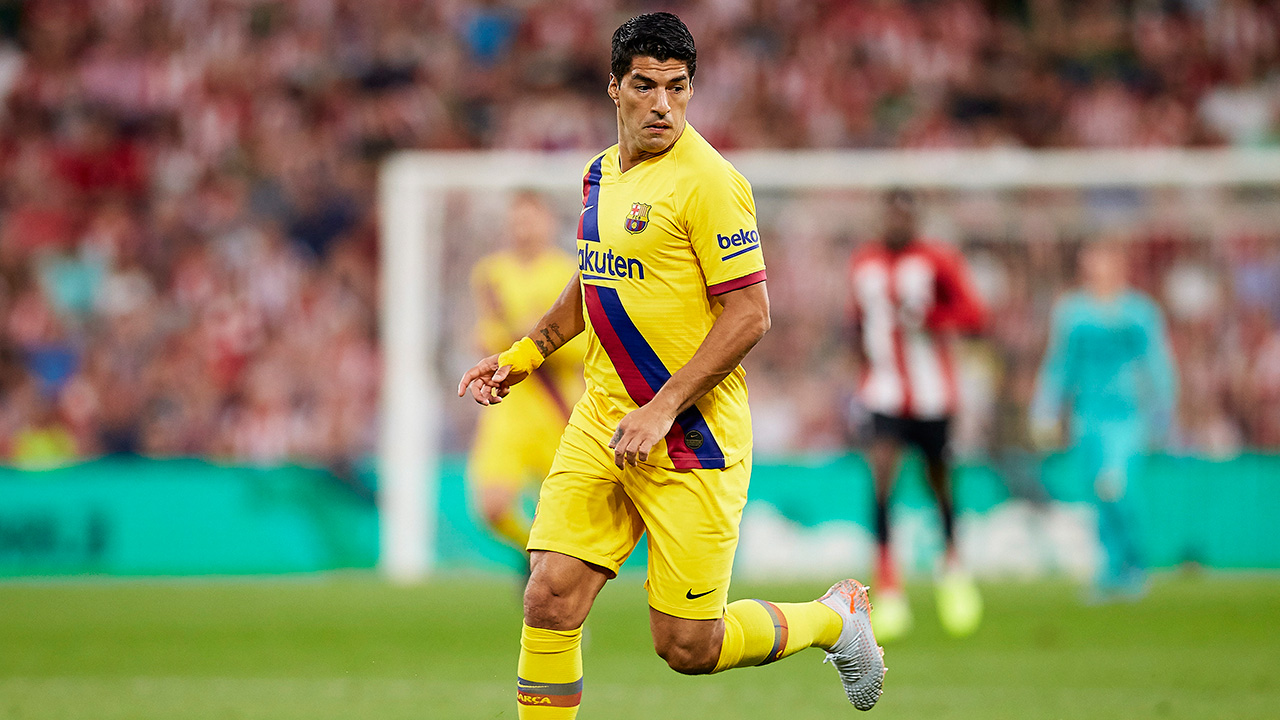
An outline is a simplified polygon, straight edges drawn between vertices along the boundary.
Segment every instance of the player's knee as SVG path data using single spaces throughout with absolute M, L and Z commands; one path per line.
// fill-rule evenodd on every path
M 719 647 L 712 647 L 706 643 L 688 643 L 680 644 L 672 642 L 660 642 L 655 644 L 655 648 L 658 654 L 668 665 L 671 669 L 682 674 L 690 675 L 709 674 L 715 669 L 719 656 Z
M 526 586 L 524 597 L 524 609 L 525 623 L 531 626 L 557 630 L 571 630 L 581 625 L 586 613 L 579 607 L 579 598 L 566 589 L 560 589 L 549 583 L 540 580 L 535 575 Z

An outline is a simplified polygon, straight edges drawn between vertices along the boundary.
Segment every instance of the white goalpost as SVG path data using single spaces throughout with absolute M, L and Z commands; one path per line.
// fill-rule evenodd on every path
M 440 455 L 444 403 L 461 401 L 448 396 L 457 378 L 444 377 L 441 343 L 447 195 L 454 190 L 496 192 L 523 189 L 570 192 L 581 188 L 581 172 L 588 153 L 556 154 L 501 152 L 403 152 L 388 158 L 381 168 L 378 203 L 381 234 L 379 333 L 383 359 L 378 458 L 381 573 L 395 582 L 413 582 L 430 575 L 436 556 L 438 495 L 435 475 Z M 876 190 L 895 186 L 944 190 L 1101 189 L 1122 187 L 1191 188 L 1250 186 L 1280 187 L 1280 150 L 1219 150 L 1051 151 L 998 150 L 994 151 L 868 151 L 745 152 L 728 156 L 758 191 Z M 787 237 L 770 237 L 770 243 L 787 243 Z

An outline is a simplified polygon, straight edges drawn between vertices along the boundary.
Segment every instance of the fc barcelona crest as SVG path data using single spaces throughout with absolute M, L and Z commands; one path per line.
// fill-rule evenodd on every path
M 651 206 L 647 204 L 637 202 L 632 204 L 631 209 L 624 223 L 625 229 L 629 232 L 634 234 L 642 232 L 647 226 L 649 221 L 649 213 Z

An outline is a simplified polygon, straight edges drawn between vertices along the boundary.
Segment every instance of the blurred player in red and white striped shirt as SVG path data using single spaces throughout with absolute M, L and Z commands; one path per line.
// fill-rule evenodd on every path
M 976 629 L 981 615 L 981 600 L 971 580 L 961 567 L 955 543 L 948 446 L 949 423 L 959 403 L 953 344 L 960 333 L 975 333 L 984 326 L 986 312 L 972 284 L 964 258 L 954 249 L 918 236 L 916 198 L 908 190 L 891 190 L 885 197 L 883 239 L 860 247 L 852 256 L 850 270 L 854 314 L 863 371 L 860 396 L 872 419 L 872 439 L 868 454 L 875 484 L 875 530 L 878 542 L 876 634 L 883 639 L 903 634 L 911 627 L 911 617 L 890 552 L 887 502 L 905 448 L 916 447 L 924 457 L 928 484 L 936 494 L 947 551 L 938 588 L 938 609 L 944 627 L 954 634 L 965 635 Z

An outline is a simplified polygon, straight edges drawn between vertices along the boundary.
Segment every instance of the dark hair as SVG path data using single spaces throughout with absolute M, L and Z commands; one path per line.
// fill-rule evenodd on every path
M 624 22 L 612 35 L 611 72 L 620 82 L 630 70 L 634 57 L 651 57 L 660 61 L 674 59 L 687 64 L 690 80 L 694 76 L 696 69 L 696 51 L 693 38 L 687 27 L 676 15 L 664 11 L 639 15 Z

